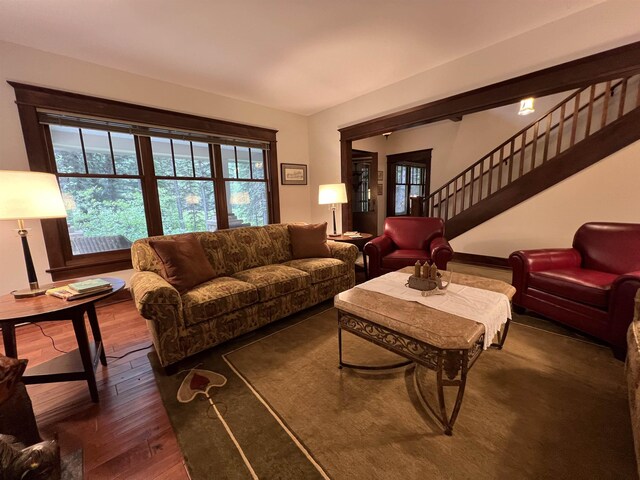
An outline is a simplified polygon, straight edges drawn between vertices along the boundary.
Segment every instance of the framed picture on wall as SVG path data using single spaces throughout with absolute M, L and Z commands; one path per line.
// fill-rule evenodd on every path
M 384 175 L 384 172 L 382 171 L 378 171 L 378 182 L 383 182 L 384 178 L 383 179 Z
M 383 195 L 383 185 L 382 183 L 378 183 L 377 186 L 377 195 Z
M 281 185 L 307 185 L 307 165 L 299 164 L 281 163 Z

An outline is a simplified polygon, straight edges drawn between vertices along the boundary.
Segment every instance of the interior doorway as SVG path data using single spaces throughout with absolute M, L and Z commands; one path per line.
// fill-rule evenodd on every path
M 352 157 L 351 170 L 352 176 L 351 207 L 353 218 L 353 230 L 356 231 L 377 235 L 377 228 L 378 224 L 377 215 L 378 153 L 359 150 L 352 150 Z

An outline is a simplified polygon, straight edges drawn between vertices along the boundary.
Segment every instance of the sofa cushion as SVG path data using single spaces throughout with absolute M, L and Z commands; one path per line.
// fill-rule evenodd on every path
M 153 248 L 163 264 L 162 276 L 175 288 L 182 294 L 195 286 L 215 277 L 216 273 L 211 266 L 198 239 L 195 235 L 185 235 L 174 239 L 165 240 L 159 239 L 150 240 L 149 244 Z
M 258 292 L 254 285 L 229 277 L 220 277 L 199 285 L 182 295 L 184 318 L 186 325 L 190 326 L 250 305 L 258 301 Z
M 331 252 L 327 244 L 327 239 L 326 232 L 327 222 L 318 224 L 298 225 L 288 225 L 293 259 L 314 258 L 324 258 L 331 257 Z
M 233 277 L 244 282 L 250 283 L 256 287 L 258 292 L 259 301 L 265 301 L 274 298 L 309 287 L 311 283 L 309 274 L 300 270 L 285 265 L 275 264 L 250 269 L 234 274 Z
M 333 258 L 307 258 L 305 259 L 296 259 L 285 263 L 285 265 L 305 272 L 309 274 L 311 278 L 311 284 L 315 284 L 344 275 L 349 271 L 346 263 L 340 260 Z
M 606 309 L 608 305 L 609 293 L 611 285 L 618 275 L 593 270 L 577 268 L 568 268 L 529 273 L 529 287 L 572 300 L 573 301 Z
M 396 270 L 408 266 L 414 265 L 418 259 L 421 263 L 430 260 L 428 252 L 424 250 L 402 249 L 398 249 L 381 258 L 381 265 L 383 268 Z

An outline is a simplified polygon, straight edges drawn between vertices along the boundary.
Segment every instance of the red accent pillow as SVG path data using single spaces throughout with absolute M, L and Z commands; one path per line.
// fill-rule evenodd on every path
M 215 277 L 215 272 L 206 256 L 198 238 L 191 234 L 168 240 L 150 240 L 149 244 L 154 250 L 163 264 L 163 277 L 182 294 L 194 287 Z
M 293 259 L 312 258 L 322 258 L 331 257 L 331 252 L 327 242 L 327 238 L 326 234 L 327 222 L 319 224 L 297 225 L 288 225 Z

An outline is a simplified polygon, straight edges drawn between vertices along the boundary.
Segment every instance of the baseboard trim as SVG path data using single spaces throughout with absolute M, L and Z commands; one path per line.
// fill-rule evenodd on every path
M 506 258 L 467 253 L 455 252 L 453 255 L 453 261 L 466 264 L 484 266 L 484 267 L 499 268 L 509 270 L 511 269 L 508 263 L 508 259 Z

